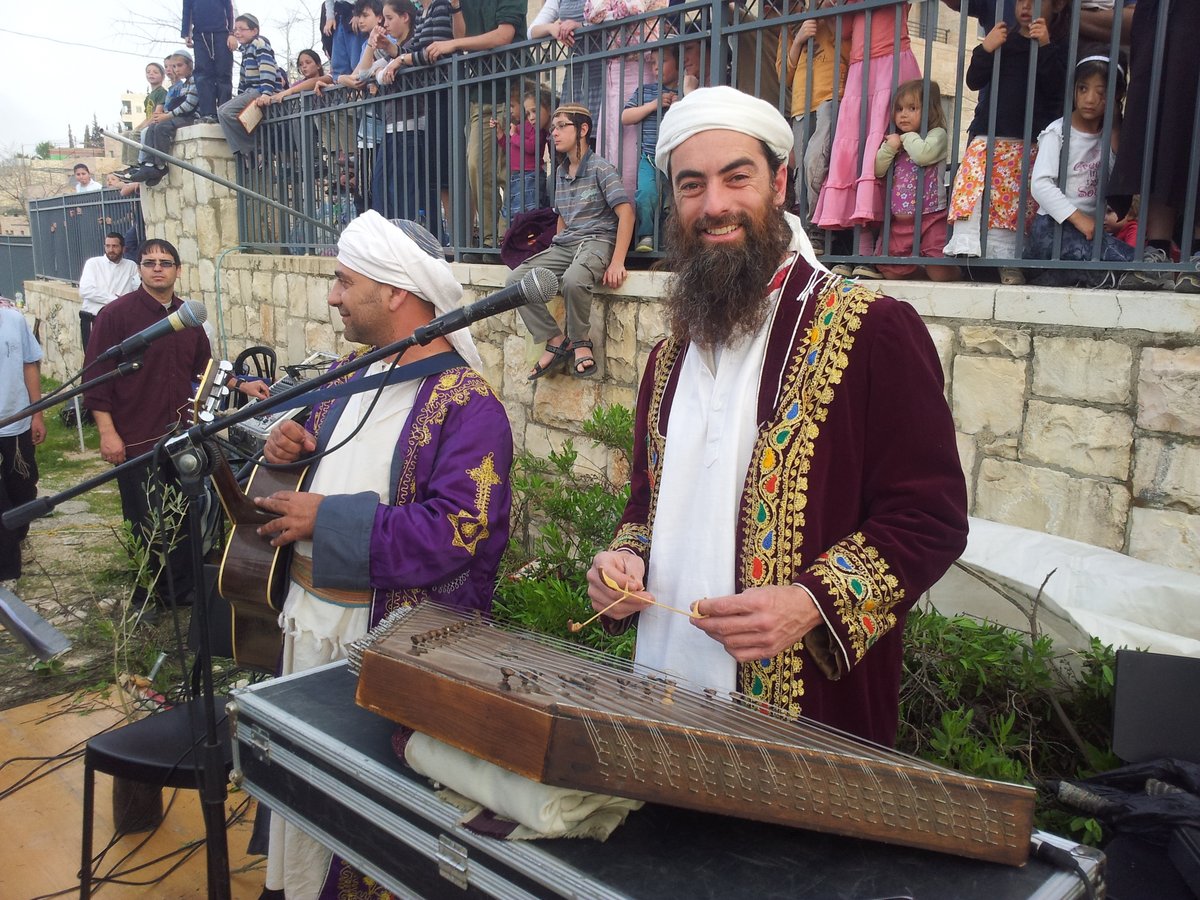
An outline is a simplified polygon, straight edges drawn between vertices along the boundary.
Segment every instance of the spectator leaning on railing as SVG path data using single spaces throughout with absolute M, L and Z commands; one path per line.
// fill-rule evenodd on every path
M 274 53 L 269 41 L 260 35 L 258 21 L 253 15 L 245 14 L 237 17 L 234 24 L 234 32 L 242 58 L 238 94 L 218 109 L 218 121 L 232 150 L 242 158 L 242 165 L 248 164 L 254 147 L 254 139 L 238 118 L 244 109 L 257 101 L 260 96 L 273 94 L 282 87 Z
M 454 53 L 495 50 L 525 37 L 527 4 L 522 0 L 459 0 L 451 3 L 453 39 L 431 43 L 425 50 L 432 63 Z M 484 247 L 497 247 L 497 213 L 499 201 L 497 186 L 498 147 L 487 125 L 494 116 L 491 85 L 476 85 L 471 89 L 467 133 L 467 163 L 472 207 L 477 207 L 480 238 Z

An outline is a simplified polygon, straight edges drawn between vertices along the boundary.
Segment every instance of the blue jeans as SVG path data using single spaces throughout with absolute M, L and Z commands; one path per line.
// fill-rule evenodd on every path
M 1056 224 L 1052 216 L 1040 214 L 1035 216 L 1030 227 L 1023 255 L 1027 259 L 1052 259 Z M 1035 276 L 1034 283 L 1047 286 L 1089 286 L 1104 273 L 1093 270 L 1048 269 Z M 1092 256 L 1092 243 L 1069 222 L 1063 222 L 1060 254 L 1057 258 L 1063 260 L 1089 261 Z M 1102 237 L 1101 256 L 1102 261 L 1129 262 L 1134 259 L 1134 248 L 1106 232 Z
M 644 238 L 651 239 L 655 233 L 655 226 L 661 213 L 658 184 L 658 172 L 651 158 L 644 154 L 639 157 L 637 187 L 635 196 L 636 214 L 636 226 L 635 235 L 639 242 Z
M 510 171 L 507 199 L 507 215 L 510 225 L 513 218 L 520 213 L 537 209 L 540 205 L 540 198 L 544 191 L 544 173 L 536 171 L 528 172 Z
M 367 39 L 365 35 L 361 37 L 350 29 L 349 25 L 339 22 L 334 30 L 330 63 L 332 74 L 335 80 L 338 76 L 352 72 L 360 60 Z

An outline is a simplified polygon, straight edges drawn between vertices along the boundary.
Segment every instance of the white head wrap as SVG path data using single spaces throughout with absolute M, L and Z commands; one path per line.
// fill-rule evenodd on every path
M 654 164 L 663 174 L 667 174 L 672 151 L 682 143 L 700 132 L 717 129 L 735 131 L 764 141 L 774 153 L 786 159 L 794 145 L 792 129 L 779 111 L 769 103 L 728 86 L 717 86 L 693 90 L 680 100 L 675 101 L 661 120 Z
M 407 290 L 432 304 L 439 315 L 450 312 L 459 307 L 464 291 L 441 253 L 441 247 L 433 236 L 416 223 L 398 220 L 390 222 L 373 209 L 353 219 L 343 231 L 338 242 L 337 261 L 352 270 L 381 283 Z M 468 365 L 478 370 L 483 366 L 477 347 L 466 328 L 447 334 L 447 339 Z

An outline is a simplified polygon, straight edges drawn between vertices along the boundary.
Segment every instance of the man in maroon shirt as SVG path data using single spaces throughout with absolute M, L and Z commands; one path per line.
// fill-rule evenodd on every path
M 157 441 L 186 419 L 193 383 L 202 375 L 212 354 L 204 329 L 193 327 L 173 332 L 149 344 L 144 351 L 141 370 L 85 391 L 85 404 L 92 412 L 100 434 L 100 452 L 104 461 L 117 465 L 151 450 Z M 184 302 L 173 293 L 181 263 L 176 247 L 162 239 L 150 239 L 142 246 L 140 264 L 141 288 L 109 302 L 96 317 L 85 360 L 87 366 L 108 349 L 175 312 Z M 150 535 L 156 478 L 152 478 L 148 463 L 118 476 L 123 514 L 139 540 Z M 179 543 L 170 554 L 177 596 L 182 600 L 191 588 L 190 556 L 184 541 Z M 115 359 L 90 367 L 86 376 L 93 379 L 116 367 Z M 249 382 L 238 387 L 252 396 L 266 396 L 266 386 L 259 382 Z

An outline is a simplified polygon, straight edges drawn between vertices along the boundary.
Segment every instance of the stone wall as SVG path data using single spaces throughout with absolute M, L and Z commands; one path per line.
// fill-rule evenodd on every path
M 896 282 L 884 289 L 913 303 L 926 321 L 942 362 L 974 515 L 1084 541 L 1177 568 L 1200 571 L 1200 298 L 1184 295 Z M 206 303 L 220 355 L 230 359 L 247 346 L 263 343 L 277 348 L 281 360 L 296 362 L 315 350 L 345 352 L 338 318 L 325 303 L 334 262 L 331 258 L 254 255 L 236 251 L 236 205 L 225 189 L 174 170 L 143 202 L 149 234 L 167 236 L 185 257 L 179 292 Z M 518 446 L 539 455 L 574 438 L 583 464 L 611 470 L 612 461 L 579 436 L 578 424 L 599 404 L 634 405 L 638 377 L 651 347 L 666 332 L 659 297 L 666 276 L 636 271 L 618 293 L 604 292 L 593 310 L 592 332 L 601 369 L 598 379 L 551 377 L 530 385 L 525 376 L 537 352 L 512 311 L 474 327 L 487 374 L 506 402 Z M 26 303 L 41 320 L 49 373 L 59 378 L 78 369 L 77 291 L 67 284 L 28 282 Z M 185 157 L 231 176 L 232 163 L 216 128 L 197 126 L 180 145 Z M 501 287 L 507 270 L 495 266 L 455 264 L 470 299 Z

